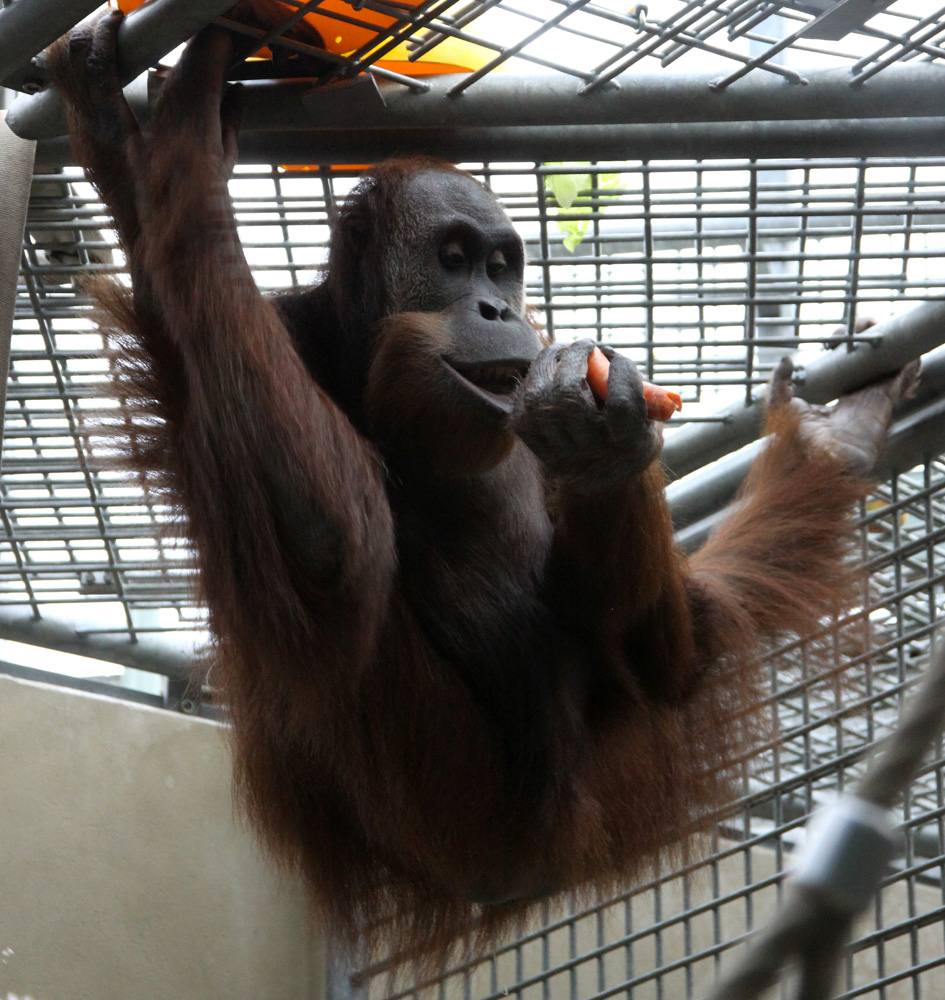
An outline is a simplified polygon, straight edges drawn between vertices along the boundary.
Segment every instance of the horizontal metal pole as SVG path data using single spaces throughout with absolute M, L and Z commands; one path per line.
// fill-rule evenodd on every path
M 945 298 L 920 304 L 907 313 L 868 329 L 870 343 L 858 344 L 851 350 L 840 348 L 825 353 L 795 373 L 795 394 L 809 402 L 823 404 L 900 369 L 911 360 L 927 353 L 945 342 Z M 668 439 L 662 456 L 671 479 L 679 479 L 758 438 L 763 420 L 763 392 L 754 396 L 751 404 L 738 403 L 715 414 L 719 421 L 708 424 L 695 424 L 682 428 Z
M 194 651 L 169 639 L 165 641 L 146 637 L 134 642 L 126 637 L 106 634 L 82 635 L 69 623 L 46 618 L 37 619 L 21 610 L 0 609 L 0 638 L 102 660 L 183 680 L 189 679 L 193 673 Z
M 458 76 L 430 77 L 428 92 L 418 93 L 399 85 L 379 82 L 380 100 L 366 100 L 360 80 L 316 89 L 302 81 L 245 83 L 243 110 L 245 127 L 272 131 L 302 129 L 333 130 L 357 121 L 358 128 L 441 128 L 452 127 L 602 125 L 778 120 L 859 119 L 936 116 L 945 104 L 945 64 L 918 63 L 890 68 L 862 87 L 852 86 L 847 68 L 810 71 L 805 85 L 792 84 L 780 78 L 758 75 L 718 93 L 709 86 L 718 73 L 687 74 L 652 72 L 619 76 L 613 86 L 582 97 L 579 82 L 563 74 L 495 74 L 486 76 L 457 98 L 447 97 Z
M 693 472 L 682 479 L 669 484 L 666 490 L 675 528 L 680 531 L 717 511 L 732 499 L 762 447 L 762 440 L 755 440 L 748 445 L 702 469 Z
M 61 35 L 100 6 L 100 0 L 24 0 L 20 0 L 11 5 L 0 8 L 0 81 L 6 80 Z
M 913 468 L 927 460 L 945 452 L 945 348 L 940 348 L 923 357 L 922 374 L 915 394 L 900 406 L 890 430 L 886 446 L 875 471 L 875 479 L 880 480 Z M 701 545 L 726 513 L 723 507 L 733 499 L 763 444 L 759 439 L 706 469 L 695 472 L 669 487 L 667 492 L 679 543 L 687 551 L 693 551 Z
M 119 74 L 123 84 L 129 83 L 159 61 L 165 55 L 233 5 L 233 0 L 154 0 L 130 13 L 118 30 Z M 60 95 L 53 89 L 31 96 L 20 96 L 10 106 L 7 124 L 20 137 L 40 139 L 64 135 L 66 131 L 65 105 Z M 0 33 L 0 45 L 5 40 Z
M 934 118 L 783 122 L 778 120 L 754 122 L 635 125 L 412 129 L 352 129 L 282 132 L 242 131 L 238 157 L 241 164 L 279 164 L 294 165 L 372 163 L 393 156 L 427 154 L 452 162 L 557 161 L 675 159 L 902 156 L 937 156 L 942 155 L 945 117 Z M 66 139 L 40 141 L 37 147 L 37 165 L 45 171 L 75 163 Z
M 678 125 L 718 122 L 732 123 L 915 118 L 938 116 L 945 105 L 945 64 L 923 63 L 892 67 L 862 87 L 852 86 L 844 68 L 812 71 L 807 86 L 764 77 L 752 77 L 716 94 L 709 87 L 713 74 L 687 75 L 652 73 L 619 77 L 619 85 L 581 97 L 578 82 L 564 74 L 521 75 L 497 74 L 487 76 L 457 98 L 447 96 L 457 78 L 454 74 L 431 79 L 425 94 L 398 84 L 363 80 L 317 88 L 305 81 L 249 81 L 243 84 L 243 127 L 246 132 L 308 133 L 313 132 L 344 133 L 357 123 L 356 131 L 430 129 L 448 133 L 468 129 L 569 126 Z M 20 98 L 13 104 L 11 127 L 24 137 L 41 139 L 63 134 L 65 121 L 32 112 L 37 98 Z M 123 69 L 145 68 L 163 46 L 139 38 L 134 14 L 120 36 Z M 182 41 L 187 35 L 183 27 L 175 34 L 165 29 L 162 39 Z M 123 41 L 125 30 L 136 45 L 128 52 Z M 193 15 L 186 26 L 189 32 L 200 19 Z M 160 7 L 180 0 L 164 0 Z

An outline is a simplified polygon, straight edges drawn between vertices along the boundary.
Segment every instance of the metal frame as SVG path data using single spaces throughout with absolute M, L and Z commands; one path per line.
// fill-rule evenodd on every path
M 870 328 L 845 348 L 826 351 L 795 374 L 796 395 L 813 404 L 825 404 L 852 390 L 898 370 L 910 361 L 931 351 L 945 342 L 945 299 L 931 301 L 885 323 Z M 680 478 L 703 467 L 752 441 L 758 436 L 763 418 L 764 394 L 759 392 L 715 415 L 715 422 L 708 426 L 690 426 L 671 438 L 664 449 L 663 457 L 671 478 Z
M 788 86 L 778 79 L 756 78 L 717 94 L 710 89 L 711 74 L 682 77 L 654 74 L 623 79 L 619 88 L 583 97 L 566 76 L 501 76 L 486 78 L 460 99 L 450 97 L 450 78 L 438 78 L 422 95 L 396 84 L 377 84 L 368 78 L 324 88 L 293 82 L 244 84 L 240 162 L 302 164 L 364 161 L 434 151 L 452 160 L 682 158 L 791 155 L 799 148 L 817 149 L 819 155 L 920 155 L 939 152 L 945 128 L 945 65 L 925 64 L 889 70 L 866 87 L 851 88 L 846 71 L 826 70 L 810 74 L 806 86 Z M 48 170 L 72 162 L 67 142 L 48 137 L 62 128 L 56 120 L 48 130 L 18 99 L 9 113 L 11 127 L 21 135 L 41 139 L 37 160 Z M 137 112 L 146 115 L 146 102 L 156 89 L 137 83 L 130 95 Z
M 905 3 L 866 4 L 861 0 L 817 4 L 766 0 L 673 0 L 660 8 L 661 19 L 649 19 L 645 5 L 636 5 L 625 13 L 583 0 L 558 0 L 547 6 L 530 8 L 510 0 L 457 3 L 445 1 L 400 5 L 378 0 L 352 1 L 350 12 L 321 10 L 319 2 L 286 1 L 304 12 L 314 12 L 342 23 L 378 28 L 358 15 L 365 10 L 387 16 L 391 21 L 378 40 L 344 59 L 330 60 L 335 78 L 370 69 L 400 40 L 411 43 L 410 59 L 416 59 L 450 38 L 475 43 L 493 53 L 492 64 L 469 74 L 458 85 L 463 89 L 476 83 L 485 73 L 515 57 L 579 78 L 588 91 L 601 89 L 616 76 L 650 58 L 668 67 L 696 49 L 738 66 L 735 77 L 757 68 L 796 82 L 804 75 L 780 63 L 779 56 L 786 48 L 812 58 L 826 55 L 849 63 L 856 80 L 868 79 L 897 61 L 942 57 L 943 7 L 918 13 Z M 11 43 L 3 66 L 26 63 L 70 16 L 77 21 L 91 5 L 81 0 L 17 0 L 2 20 Z M 595 41 L 608 54 L 594 65 L 580 67 L 535 53 L 532 44 L 555 30 L 571 40 Z M 483 34 L 484 18 L 495 6 L 513 15 L 511 23 L 523 28 L 498 38 Z M 173 20 L 180 12 L 179 0 L 165 0 L 155 6 L 162 20 Z M 207 12 L 206 21 L 214 17 L 213 2 L 189 6 Z M 153 62 L 166 53 L 156 39 L 150 49 Z M 829 45 L 827 28 L 830 21 L 836 29 Z M 308 51 L 298 42 L 284 42 L 299 51 Z M 853 31 L 862 44 L 850 44 Z M 728 85 L 728 77 L 721 77 L 718 86 Z
M 860 0 L 843 0 L 813 18 L 810 3 L 791 6 L 766 0 L 672 0 L 662 22 L 649 21 L 642 4 L 623 15 L 585 0 L 544 0 L 532 9 L 513 0 L 482 0 L 461 5 L 455 0 L 429 0 L 404 6 L 379 0 L 353 0 L 351 13 L 323 9 L 318 1 L 288 0 L 302 13 L 319 14 L 324 21 L 373 28 L 377 38 L 344 56 L 282 37 L 282 31 L 294 18 L 268 32 L 244 27 L 239 29 L 262 44 L 279 45 L 317 60 L 320 79 L 310 111 L 294 111 L 282 128 L 292 131 L 325 130 L 324 113 L 338 99 L 325 97 L 323 84 L 369 74 L 376 79 L 397 82 L 405 94 L 389 94 L 389 108 L 379 110 L 384 127 L 416 128 L 415 113 L 464 130 L 475 128 L 476 114 L 466 119 L 470 102 L 484 109 L 488 126 L 496 120 L 496 96 L 504 127 L 596 124 L 596 109 L 613 105 L 621 114 L 602 121 L 621 125 L 651 122 L 646 109 L 661 106 L 637 71 L 650 58 L 668 67 L 692 51 L 712 55 L 722 66 L 733 61 L 740 68 L 725 75 L 711 74 L 705 82 L 719 101 L 731 89 L 723 104 L 737 108 L 740 92 L 731 86 L 755 69 L 759 88 L 774 86 L 786 109 L 772 118 L 792 117 L 792 102 L 808 108 L 800 118 L 930 117 L 941 104 L 932 94 L 916 92 L 903 111 L 881 111 L 888 101 L 872 88 L 907 64 L 918 80 L 930 67 L 915 62 L 941 59 L 945 7 L 918 18 L 903 4 L 874 5 L 866 12 Z M 122 73 L 128 83 L 227 6 L 225 0 L 162 0 L 133 12 L 119 30 Z M 13 67 L 30 66 L 28 91 L 44 84 L 43 58 L 31 61 L 40 48 L 90 5 L 69 0 L 41 3 L 19 0 L 0 14 L 0 36 L 10 43 L 0 67 L 0 82 L 23 86 Z M 482 66 L 432 83 L 387 68 L 382 61 L 400 42 L 408 45 L 408 62 L 432 53 L 447 39 L 474 46 Z M 24 138 L 51 138 L 64 132 L 63 104 L 53 92 L 20 97 L 11 108 L 10 126 Z M 801 51 L 814 39 L 827 38 L 832 32 L 845 41 L 832 47 L 819 40 L 810 47 L 811 56 L 829 53 L 849 65 L 834 82 L 842 97 L 821 85 L 818 77 L 780 64 L 784 51 Z M 567 93 L 545 95 L 491 73 L 513 61 L 554 70 Z M 686 81 L 680 80 L 679 93 L 665 85 L 662 94 L 683 109 L 681 120 L 670 111 L 658 112 L 657 121 L 713 121 L 712 100 L 700 82 L 693 92 L 693 113 L 686 117 Z M 294 102 L 283 85 L 267 83 L 258 87 L 259 120 L 270 132 Z M 592 46 L 600 61 L 588 68 L 544 55 L 549 40 L 560 39 Z M 499 14 L 513 23 L 517 40 L 502 44 L 473 29 Z M 878 41 L 878 48 L 855 59 L 846 34 Z M 349 128 L 353 118 L 343 99 L 334 131 Z M 868 108 L 865 114 L 835 108 L 832 97 Z M 750 109 L 718 120 L 767 120 Z M 389 20 L 386 28 L 357 15 L 364 9 Z M 775 27 L 775 38 L 758 33 L 758 27 Z M 524 121 L 508 120 L 518 106 Z M 887 22 L 899 31 L 881 29 Z

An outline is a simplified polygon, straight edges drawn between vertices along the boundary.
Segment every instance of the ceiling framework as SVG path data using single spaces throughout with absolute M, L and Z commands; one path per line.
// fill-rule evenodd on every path
M 784 3 L 771 0 L 718 0 L 662 3 L 651 20 L 646 4 L 616 5 L 588 0 L 549 0 L 540 4 L 523 0 L 427 0 L 423 2 L 365 0 L 349 5 L 289 0 L 286 7 L 311 16 L 327 47 L 319 48 L 280 37 L 285 26 L 274 25 L 269 33 L 240 25 L 239 30 L 267 45 L 275 43 L 310 61 L 305 65 L 320 84 L 353 79 L 363 72 L 422 93 L 427 81 L 416 74 L 430 58 L 455 69 L 448 92 L 454 100 L 496 71 L 548 70 L 571 78 L 577 92 L 585 96 L 602 93 L 622 74 L 653 68 L 684 72 L 693 52 L 709 56 L 717 67 L 712 88 L 719 92 L 749 74 L 769 75 L 803 86 L 807 69 L 787 65 L 783 55 L 789 49 L 799 67 L 830 63 L 846 65 L 853 87 L 881 74 L 893 64 L 941 59 L 944 8 L 939 5 L 883 4 L 861 0 L 820 0 L 816 3 Z M 39 50 L 96 5 L 85 0 L 17 0 L 0 11 L 0 34 L 6 41 L 0 68 L 0 83 L 30 92 L 43 87 L 46 81 L 42 60 L 30 62 Z M 131 15 L 121 30 L 122 71 L 129 82 L 229 5 L 223 0 L 159 0 Z M 47 135 L 59 99 L 44 93 L 28 113 L 35 124 L 45 118 Z
M 366 41 L 350 53 L 326 51 L 281 37 L 282 25 L 267 33 L 244 27 L 241 31 L 307 62 L 306 80 L 247 79 L 241 157 L 243 163 L 369 162 L 390 155 L 429 151 L 456 161 L 791 155 L 799 146 L 816 148 L 820 155 L 926 155 L 936 152 L 945 126 L 941 98 L 945 89 L 942 40 L 945 7 L 916 17 L 905 2 L 881 5 L 842 0 L 812 17 L 816 5 L 744 0 L 661 4 L 669 16 L 649 21 L 644 4 L 625 12 L 584 0 L 486 0 L 482 2 L 366 3 L 296 4 L 299 13 L 316 17 L 321 34 L 338 31 Z M 0 12 L 0 37 L 5 40 L 0 79 L 34 93 L 18 96 L 9 113 L 10 126 L 23 137 L 42 140 L 39 163 L 48 169 L 69 162 L 62 102 L 46 85 L 43 56 L 30 60 L 38 45 L 52 41 L 71 15 L 91 6 L 87 3 L 44 4 L 21 0 Z M 160 73 L 147 71 L 194 30 L 227 8 L 217 0 L 163 0 L 132 13 L 120 30 L 121 68 L 132 104 L 143 113 L 160 86 Z M 454 73 L 424 77 L 424 61 L 437 58 Z M 794 61 L 811 61 L 803 70 L 785 64 L 788 51 Z M 712 67 L 693 74 L 696 63 Z M 60 15 L 47 18 L 49 5 Z

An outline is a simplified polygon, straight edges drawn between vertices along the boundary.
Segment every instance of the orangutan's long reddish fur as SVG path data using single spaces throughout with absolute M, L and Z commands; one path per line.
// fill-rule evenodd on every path
M 527 723 L 533 710 L 548 713 L 545 743 L 529 747 L 543 774 L 542 794 L 522 794 L 504 769 L 502 747 L 479 703 L 426 638 L 402 589 L 388 482 L 376 443 L 355 426 L 308 372 L 276 309 L 259 295 L 242 253 L 226 192 L 227 163 L 219 145 L 219 83 L 207 76 L 214 35 L 171 79 L 147 150 L 95 126 L 102 111 L 74 75 L 61 44 L 51 60 L 61 88 L 70 96 L 74 150 L 114 214 L 134 282 L 133 296 L 115 286 L 99 290 L 115 328 L 124 333 L 121 392 L 160 419 L 137 428 L 138 459 L 162 474 L 197 549 L 200 585 L 215 643 L 212 678 L 230 712 L 239 799 L 274 856 L 307 881 L 318 916 L 351 941 L 384 939 L 414 956 L 441 952 L 458 940 L 486 941 L 530 909 L 530 899 L 501 904 L 471 902 L 490 879 L 532 895 L 574 888 L 607 888 L 636 877 L 659 849 L 683 836 L 724 794 L 727 764 L 740 744 L 740 720 L 757 698 L 758 643 L 786 631 L 807 630 L 845 601 L 847 514 L 868 484 L 800 444 L 797 413 L 785 406 L 770 415 L 767 444 L 730 519 L 691 561 L 676 550 L 658 462 L 626 484 L 590 497 L 560 489 L 548 502 L 555 533 L 542 584 L 555 595 L 596 670 L 588 709 L 571 701 L 566 677 L 544 705 L 511 705 Z M 471 521 L 458 527 L 476 573 L 444 585 L 441 602 L 474 611 L 514 584 L 513 561 L 542 555 L 514 551 L 493 524 Z M 510 488 L 525 491 L 505 498 L 507 517 L 528 517 L 536 486 L 534 458 L 520 445 L 501 469 Z M 375 357 L 393 357 L 435 335 L 437 320 L 390 319 Z M 338 272 L 370 283 L 385 246 L 382 236 L 338 257 Z M 337 560 L 330 573 L 313 574 L 305 556 L 321 523 L 337 533 Z M 394 204 L 412 169 L 403 163 L 377 170 L 379 189 Z M 456 499 L 432 493 L 415 514 Z M 404 386 L 402 407 L 418 406 L 417 386 Z M 449 448 L 475 453 L 479 442 L 451 439 Z M 458 433 L 455 428 L 430 426 L 429 435 Z

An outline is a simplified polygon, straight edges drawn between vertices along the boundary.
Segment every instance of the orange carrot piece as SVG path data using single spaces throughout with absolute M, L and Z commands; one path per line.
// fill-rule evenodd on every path
M 586 379 L 594 397 L 598 402 L 602 403 L 606 400 L 610 361 L 598 347 L 594 347 L 593 351 L 588 359 Z
M 643 388 L 649 419 L 665 421 L 682 408 L 682 400 L 678 394 L 644 381 Z M 599 402 L 606 401 L 610 362 L 600 349 L 596 347 L 588 359 L 587 381 L 592 393 Z
M 674 413 L 682 409 L 682 400 L 679 394 L 665 389 L 651 383 L 643 382 L 643 392 L 647 405 L 648 416 L 653 420 L 664 421 L 672 417 Z

